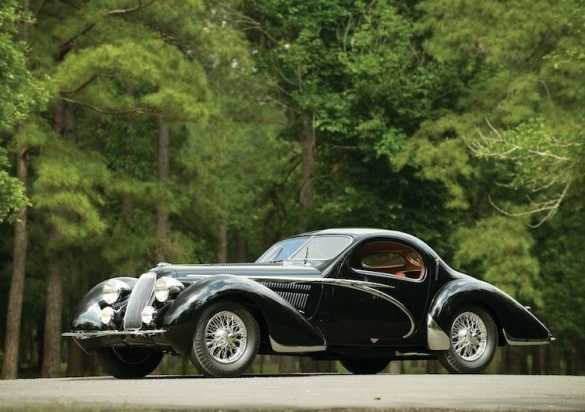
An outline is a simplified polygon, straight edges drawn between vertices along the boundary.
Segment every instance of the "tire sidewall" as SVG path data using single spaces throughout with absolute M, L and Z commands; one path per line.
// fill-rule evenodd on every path
M 201 372 L 208 376 L 219 377 L 233 377 L 241 375 L 250 365 L 253 361 L 258 350 L 260 338 L 258 323 L 252 314 L 240 304 L 229 301 L 225 301 L 212 304 L 204 310 L 199 318 L 194 335 L 192 348 L 190 356 L 193 363 Z M 205 330 L 208 322 L 214 315 L 223 311 L 232 312 L 242 320 L 246 328 L 247 335 L 246 340 L 246 346 L 244 352 L 239 359 L 230 363 L 222 363 L 213 358 L 207 347 L 205 337 Z
M 113 376 L 120 379 L 132 379 L 141 378 L 149 374 L 157 368 L 163 356 L 163 352 L 149 351 L 139 348 L 135 350 L 143 350 L 145 357 L 140 361 L 133 360 L 129 361 L 124 360 L 123 352 L 119 351 L 111 347 L 105 347 L 96 349 L 96 355 L 101 364 L 108 373 Z
M 488 366 L 494 356 L 497 345 L 498 332 L 496 324 L 490 314 L 484 309 L 478 306 L 472 305 L 462 307 L 455 312 L 450 322 L 448 333 L 450 344 L 449 350 L 445 351 L 443 356 L 442 363 L 449 371 L 457 373 L 479 373 Z M 457 317 L 465 312 L 470 312 L 480 317 L 486 327 L 487 339 L 487 344 L 484 353 L 478 359 L 471 361 L 463 359 L 454 349 L 451 337 L 453 324 Z

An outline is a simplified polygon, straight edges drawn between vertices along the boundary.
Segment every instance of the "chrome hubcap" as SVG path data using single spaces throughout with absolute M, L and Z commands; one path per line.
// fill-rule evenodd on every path
M 474 361 L 478 359 L 485 353 L 487 346 L 487 330 L 484 322 L 478 315 L 472 312 L 464 312 L 457 317 L 453 323 L 451 330 L 451 344 L 457 354 L 465 361 Z
M 222 311 L 211 317 L 206 326 L 205 331 L 206 346 L 208 351 L 215 360 L 222 363 L 231 363 L 236 361 L 241 358 L 246 348 L 247 336 L 247 331 L 244 322 L 239 316 L 232 312 L 228 311 Z

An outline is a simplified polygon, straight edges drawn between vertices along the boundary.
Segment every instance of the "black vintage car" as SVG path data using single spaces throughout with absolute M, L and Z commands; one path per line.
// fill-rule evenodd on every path
M 72 321 L 72 331 L 63 335 L 72 337 L 88 353 L 95 353 L 107 371 L 119 379 L 144 377 L 156 368 L 164 354 L 188 356 L 199 371 L 211 377 L 233 377 L 241 375 L 250 365 L 258 353 L 309 356 L 317 360 L 339 360 L 348 371 L 358 374 L 373 374 L 381 371 L 393 360 L 438 358 L 446 369 L 454 373 L 475 373 L 484 369 L 493 357 L 497 346 L 546 344 L 554 339 L 545 326 L 526 308 L 498 288 L 452 269 L 423 241 L 402 232 L 374 229 L 330 229 L 295 236 L 274 244 L 253 264 L 189 265 L 161 263 L 139 277 L 116 277 L 97 284 L 81 301 Z

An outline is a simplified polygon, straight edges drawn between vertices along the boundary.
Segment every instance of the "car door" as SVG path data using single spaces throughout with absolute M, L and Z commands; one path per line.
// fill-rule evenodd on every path
M 430 281 L 436 269 L 436 261 L 414 246 L 400 240 L 388 238 L 376 238 L 363 242 L 355 247 L 341 266 L 332 287 L 327 310 L 327 322 L 323 325 L 328 345 L 392 345 L 414 337 L 426 315 Z

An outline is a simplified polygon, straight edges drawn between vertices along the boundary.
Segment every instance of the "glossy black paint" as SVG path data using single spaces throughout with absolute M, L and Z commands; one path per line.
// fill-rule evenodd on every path
M 88 331 L 103 330 L 103 326 L 99 318 L 99 312 L 103 306 L 102 297 L 101 299 L 103 285 L 108 281 L 103 281 L 91 289 L 82 299 L 78 305 L 72 320 L 72 330 L 86 330 Z M 117 277 L 111 279 L 119 280 L 127 284 L 130 291 L 133 288 L 137 280 L 136 278 L 128 277 Z M 127 300 L 127 295 L 122 298 L 121 304 Z
M 193 284 L 181 293 L 169 309 L 164 319 L 163 326 L 167 331 L 167 338 L 178 353 L 186 353 L 190 348 L 198 316 L 207 305 L 218 300 L 232 300 L 253 307 L 262 318 L 270 336 L 278 342 L 296 346 L 316 346 L 325 344 L 323 337 L 296 308 L 276 293 L 259 282 L 242 276 L 220 274 L 205 278 Z
M 353 279 L 374 284 L 371 288 L 391 296 L 403 305 L 403 309 L 379 296 L 375 296 L 367 292 L 357 292 L 338 285 L 333 287 L 330 304 L 331 310 L 331 320 L 325 325 L 327 342 L 339 345 L 372 345 L 372 339 L 378 339 L 375 346 L 411 344 L 423 344 L 426 338 L 425 322 L 430 284 L 436 271 L 438 256 L 425 244 L 410 236 L 395 236 L 368 236 L 356 241 L 341 260 L 340 268 L 334 277 L 338 279 Z M 380 273 L 359 271 L 352 268 L 351 262 L 354 251 L 369 242 L 375 242 L 381 240 L 399 241 L 409 246 L 421 255 L 425 264 L 426 272 L 422 280 L 411 280 Z M 352 331 L 351 337 L 347 333 L 348 329 Z
M 358 357 L 394 356 L 396 351 L 413 351 L 431 354 L 427 342 L 427 323 L 430 315 L 446 333 L 456 309 L 466 305 L 481 305 L 492 314 L 500 330 L 500 344 L 505 344 L 504 335 L 515 340 L 542 341 L 550 337 L 549 331 L 537 318 L 514 299 L 493 286 L 453 270 L 426 244 L 413 236 L 400 232 L 372 229 L 335 229 L 309 233 L 309 235 L 331 234 L 350 235 L 354 240 L 340 255 L 330 261 L 314 261 L 291 264 L 276 263 L 221 265 L 176 265 L 162 264 L 152 269 L 158 277 L 171 276 L 182 282 L 186 287 L 174 301 L 160 304 L 151 299 L 159 314 L 155 324 L 144 328 L 161 328 L 167 331 L 164 335 L 152 337 L 114 337 L 85 339 L 80 343 L 88 350 L 101 346 L 130 345 L 158 346 L 162 349 L 181 354 L 188 353 L 199 314 L 209 303 L 226 299 L 237 301 L 249 308 L 259 321 L 262 333 L 261 353 L 272 353 L 276 350 L 304 354 L 323 359 Z M 422 256 L 426 268 L 421 280 L 411 280 L 391 275 L 354 269 L 352 262 L 353 253 L 365 243 L 388 239 L 408 246 Z M 81 301 L 72 323 L 72 331 L 120 329 L 127 297 L 118 302 L 120 311 L 112 326 L 101 325 L 97 314 L 104 304 L 99 297 L 103 283 L 93 288 Z M 137 278 L 118 278 L 133 288 Z M 302 349 L 311 347 L 311 353 Z M 275 341 L 280 347 L 274 348 Z
M 485 282 L 464 275 L 464 276 L 448 283 L 438 292 L 429 311 L 430 314 L 441 327 L 446 330 L 457 308 L 474 304 L 482 306 L 490 311 L 499 327 L 503 329 L 509 338 L 540 341 L 548 339 L 549 331 L 536 317 L 517 301 L 495 287 Z

